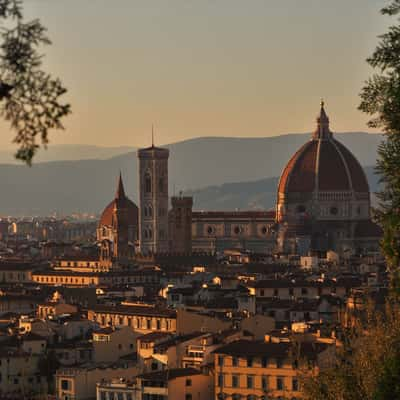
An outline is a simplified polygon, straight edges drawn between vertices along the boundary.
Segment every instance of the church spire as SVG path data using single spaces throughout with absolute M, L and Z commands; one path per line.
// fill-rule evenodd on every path
M 125 198 L 125 194 L 121 170 L 120 172 L 117 187 L 116 193 L 115 196 L 116 199 L 120 199 Z
M 317 127 L 313 134 L 313 139 L 329 139 L 332 137 L 332 133 L 329 128 L 329 119 L 324 109 L 325 103 L 323 99 L 321 99 L 320 108 L 320 112 L 316 120 L 317 123 Z

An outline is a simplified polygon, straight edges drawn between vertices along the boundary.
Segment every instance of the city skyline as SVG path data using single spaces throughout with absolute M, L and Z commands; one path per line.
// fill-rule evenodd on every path
M 96 144 L 102 146 L 145 146 L 151 142 L 151 124 L 155 126 L 156 142 L 160 145 L 202 136 L 263 137 L 296 132 L 309 132 L 313 127 L 316 106 L 323 96 L 335 119 L 332 129 L 336 131 L 370 131 L 366 125 L 367 117 L 357 110 L 362 83 L 373 73 L 365 61 L 376 45 L 378 35 L 384 32 L 389 21 L 378 14 L 381 5 L 371 0 L 339 1 L 332 3 L 307 0 L 300 9 L 290 1 L 245 2 L 233 1 L 181 2 L 129 2 L 122 0 L 113 8 L 103 1 L 79 4 L 74 0 L 66 10 L 61 3 L 34 0 L 25 5 L 25 19 L 39 18 L 47 28 L 54 45 L 44 49 L 46 69 L 62 79 L 69 91 L 67 96 L 74 113 L 65 120 L 66 132 L 51 132 L 49 144 Z M 1 146 L 12 149 L 13 133 L 2 120 Z M 342 46 L 345 41 L 351 41 L 351 46 Z

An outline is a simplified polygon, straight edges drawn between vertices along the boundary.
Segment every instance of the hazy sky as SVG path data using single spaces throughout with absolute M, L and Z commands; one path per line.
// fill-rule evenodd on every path
M 199 136 L 268 136 L 292 132 L 307 132 L 313 128 L 321 96 L 325 99 L 333 131 L 366 130 L 366 117 L 357 110 L 359 92 L 363 82 L 372 72 L 364 61 L 377 44 L 377 35 L 384 32 L 391 20 L 379 14 L 379 9 L 388 2 L 376 0 L 113 0 L 25 0 L 26 17 L 39 17 L 48 28 L 53 45 L 46 49 L 46 68 L 62 78 L 69 91 L 68 97 L 74 112 L 66 121 L 66 132 L 51 135 L 51 143 L 80 143 L 113 146 L 129 145 L 140 146 L 150 144 L 151 126 L 154 122 L 157 144 L 163 144 Z M 8 146 L 13 134 L 2 124 L 1 146 Z

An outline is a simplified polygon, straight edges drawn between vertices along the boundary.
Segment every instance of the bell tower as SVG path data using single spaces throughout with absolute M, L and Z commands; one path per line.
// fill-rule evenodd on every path
M 168 166 L 169 150 L 167 149 L 156 147 L 153 142 L 151 147 L 139 149 L 138 153 L 139 167 L 140 216 L 140 249 L 142 254 L 146 254 L 165 253 L 169 251 L 168 228 L 168 204 L 169 200 L 168 191 Z

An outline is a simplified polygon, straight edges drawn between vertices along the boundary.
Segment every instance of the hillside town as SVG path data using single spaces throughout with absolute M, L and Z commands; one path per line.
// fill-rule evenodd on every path
M 139 150 L 139 207 L 126 196 L 122 175 L 118 176 L 115 194 L 98 219 L 32 219 L 2 218 L 0 225 L 0 399 L 115 400 L 234 400 L 301 399 L 303 380 L 329 367 L 343 344 L 343 335 L 366 311 L 366 304 L 371 300 L 377 310 L 383 307 L 388 288 L 387 265 L 378 248 L 382 232 L 371 218 L 369 186 L 362 168 L 354 156 L 335 138 L 329 128 L 329 120 L 322 101 L 313 135 L 292 157 L 283 171 L 278 188 L 276 209 L 267 211 L 241 210 L 226 212 L 193 210 L 194 199 L 183 194 L 170 197 L 168 169 L 169 150 L 153 145 Z

